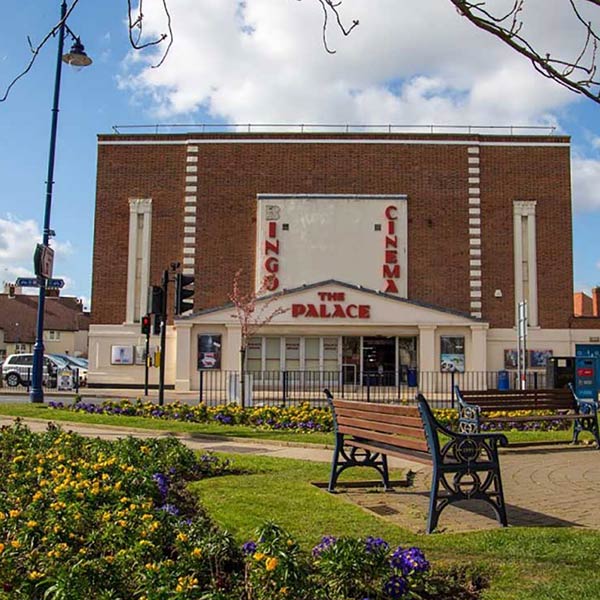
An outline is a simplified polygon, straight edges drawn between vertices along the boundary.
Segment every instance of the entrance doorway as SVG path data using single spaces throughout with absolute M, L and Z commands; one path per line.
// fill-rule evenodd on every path
M 363 337 L 363 378 L 368 379 L 369 385 L 389 386 L 396 385 L 396 337 L 375 336 L 377 337 Z

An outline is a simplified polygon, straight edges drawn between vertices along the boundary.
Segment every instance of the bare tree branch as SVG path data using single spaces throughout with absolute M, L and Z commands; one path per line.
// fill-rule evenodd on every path
M 167 45 L 158 63 L 151 66 L 156 69 L 163 64 L 166 59 L 173 44 L 174 36 L 172 26 L 172 20 L 168 5 L 168 0 L 162 0 L 163 9 L 167 20 L 167 27 L 168 33 L 163 33 L 157 38 L 145 42 L 141 42 L 143 34 L 143 0 L 139 0 L 138 8 L 135 16 L 131 0 L 127 0 L 129 29 L 129 39 L 131 47 L 138 51 L 162 43 L 168 39 Z M 62 25 L 66 23 L 69 17 L 79 2 L 79 0 L 73 0 L 72 5 L 68 7 L 64 18 L 59 21 L 44 37 L 38 45 L 34 47 L 31 38 L 27 35 L 27 40 L 32 56 L 30 60 L 23 70 L 9 83 L 4 93 L 0 98 L 0 102 L 6 101 L 14 85 L 31 70 L 40 52 L 50 39 L 54 37 Z
M 535 47 L 521 34 L 523 25 L 522 15 L 526 0 L 516 0 L 508 13 L 496 16 L 488 10 L 486 0 L 475 2 L 468 0 L 450 0 L 459 13 L 479 28 L 497 37 L 510 47 L 530 60 L 537 71 L 546 77 L 555 81 L 574 92 L 585 96 L 600 104 L 600 81 L 597 77 L 597 55 L 600 38 L 594 29 L 594 23 L 584 18 L 574 0 L 562 0 L 569 2 L 572 11 L 582 27 L 582 38 L 581 49 L 574 58 L 556 57 Z M 600 0 L 581 0 L 596 7 L 600 7 Z
M 34 48 L 29 35 L 27 39 L 32 56 L 29 62 L 22 72 L 15 77 L 7 87 L 4 94 L 0 98 L 0 102 L 6 101 L 11 90 L 14 85 L 31 70 L 41 50 L 52 37 L 57 33 L 60 28 L 67 20 L 79 1 L 80 0 L 74 0 L 70 8 L 68 8 L 64 18 L 59 21 L 46 35 L 38 45 Z
M 317 0 L 321 5 L 323 12 L 322 39 L 325 50 L 330 54 L 335 54 L 337 50 L 332 50 L 329 46 L 327 40 L 327 35 L 329 15 L 330 11 L 337 21 L 338 28 L 343 34 L 344 36 L 348 36 L 354 28 L 359 25 L 359 20 L 352 20 L 352 25 L 348 28 L 344 27 L 338 7 L 342 5 L 343 0 L 339 0 L 335 3 L 334 0 Z

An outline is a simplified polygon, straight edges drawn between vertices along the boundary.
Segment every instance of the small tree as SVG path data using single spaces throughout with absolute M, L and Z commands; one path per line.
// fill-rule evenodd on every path
M 242 273 L 242 268 L 235 273 L 232 291 L 229 297 L 234 306 L 236 312 L 232 316 L 236 317 L 240 324 L 241 330 L 240 357 L 241 397 L 241 407 L 245 406 L 245 373 L 246 353 L 249 341 L 262 328 L 278 316 L 287 312 L 287 308 L 271 306 L 280 298 L 281 293 L 275 293 L 263 299 L 260 298 L 269 290 L 269 278 L 265 277 L 260 288 L 256 291 L 245 292 L 241 290 L 240 280 Z

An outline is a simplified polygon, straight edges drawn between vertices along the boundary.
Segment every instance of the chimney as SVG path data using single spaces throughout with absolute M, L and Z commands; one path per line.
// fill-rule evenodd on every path
M 9 298 L 14 298 L 15 296 L 15 286 L 12 284 L 8 284 L 7 288 Z
M 600 287 L 592 288 L 591 295 L 592 293 L 592 315 L 596 317 L 600 317 Z

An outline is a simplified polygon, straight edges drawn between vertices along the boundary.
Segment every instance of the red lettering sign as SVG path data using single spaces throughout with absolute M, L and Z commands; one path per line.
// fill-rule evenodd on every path
M 268 256 L 270 257 L 267 257 L 264 263 L 264 267 L 267 272 L 272 274 L 278 272 L 279 268 L 279 263 L 277 258 L 272 256 Z
M 370 318 L 370 305 L 359 305 L 353 304 L 345 305 L 338 303 L 331 305 L 322 303 L 318 304 L 309 303 L 305 304 L 296 303 L 291 305 L 291 313 L 293 318 L 303 317 L 325 319 L 330 318 L 337 319 L 335 318 L 343 319 L 347 318 L 354 319 L 366 319 Z
M 400 278 L 400 265 L 397 264 L 393 265 L 389 265 L 385 264 L 387 265 L 383 265 L 383 275 L 384 279 L 395 278 Z
M 397 219 L 397 207 L 393 205 L 391 205 L 386 208 L 385 212 L 385 216 L 389 221 L 393 221 Z
M 384 214 L 387 220 L 387 234 L 385 237 L 385 249 L 383 271 L 383 275 L 385 286 L 384 292 L 389 293 L 400 293 L 396 281 L 400 276 L 400 267 L 398 263 L 398 239 L 396 235 L 396 224 L 395 222 L 398 218 L 398 210 L 397 206 L 391 205 L 385 209 Z
M 269 275 L 264 278 L 264 284 L 265 288 L 269 291 L 274 291 L 278 289 L 280 283 L 278 278 L 274 275 Z
M 276 236 L 276 232 L 277 226 L 276 228 L 277 223 L 273 221 L 272 221 L 268 223 L 269 234 L 268 232 L 268 234 L 270 238 L 275 238 Z
M 270 242 L 269 240 L 265 240 L 265 255 L 269 255 L 269 253 L 271 253 L 277 255 L 279 254 L 279 239 L 274 242 Z

